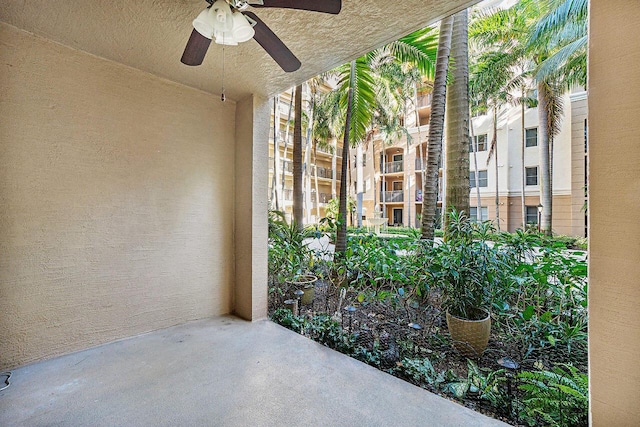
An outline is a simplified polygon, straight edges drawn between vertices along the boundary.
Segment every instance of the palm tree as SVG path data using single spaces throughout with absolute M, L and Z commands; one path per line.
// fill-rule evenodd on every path
M 349 66 L 349 77 L 346 84 L 347 95 L 346 104 L 345 127 L 342 153 L 341 172 L 341 179 L 339 197 L 339 210 L 337 223 L 335 256 L 342 256 L 346 251 L 347 204 L 347 173 L 349 150 L 351 125 L 351 121 L 353 110 L 354 88 L 356 84 L 356 62 L 354 59 Z
M 449 218 L 448 213 L 452 210 L 469 213 L 469 103 L 468 82 L 469 78 L 468 55 L 468 22 L 467 9 L 454 14 L 451 43 L 451 55 L 454 66 L 446 100 L 446 154 L 447 152 L 446 167 L 445 222 L 444 227 L 446 231 Z
M 544 45 L 552 53 L 536 67 L 536 80 L 544 80 L 550 76 L 562 76 L 563 87 L 567 89 L 574 85 L 586 86 L 587 68 L 586 70 L 588 16 L 589 0 L 553 0 L 547 13 L 539 19 L 531 32 L 528 42 L 528 47 L 537 49 Z
M 275 208 L 275 210 L 279 210 L 279 204 L 277 187 L 279 158 L 279 137 L 278 132 L 280 116 L 278 107 L 279 101 L 279 97 L 277 94 L 273 100 L 273 118 L 274 116 L 273 125 L 273 151 L 274 155 L 273 160 L 273 169 L 271 193 L 271 201 L 270 199 L 271 208 Z
M 376 91 L 374 73 L 372 66 L 373 59 L 382 56 L 381 51 L 377 50 L 361 57 L 347 65 L 340 67 L 337 72 L 340 77 L 341 107 L 346 111 L 340 191 L 340 211 L 338 221 L 335 256 L 342 256 L 346 250 L 347 186 L 347 166 L 350 144 L 355 145 L 363 141 L 370 133 L 376 99 Z M 435 55 L 434 42 L 435 38 L 430 28 L 424 28 L 389 44 L 381 49 L 389 55 L 393 55 L 399 62 L 413 62 L 421 72 L 427 74 L 433 71 L 433 59 Z
M 550 7 L 546 14 L 541 17 L 531 33 L 527 46 L 535 55 L 537 65 L 535 78 L 537 82 L 538 98 L 540 164 L 540 189 L 542 209 L 540 220 L 540 231 L 547 235 L 552 235 L 552 195 L 553 163 L 553 140 L 559 129 L 559 122 L 562 115 L 562 92 L 577 84 L 586 85 L 586 55 L 588 0 L 556 0 L 549 3 Z
M 296 225 L 301 229 L 303 222 L 303 209 L 302 204 L 303 200 L 302 191 L 302 134 L 301 130 L 302 124 L 302 84 L 295 87 L 295 101 L 293 150 L 293 218 Z
M 520 76 L 514 76 L 512 70 L 512 58 L 509 52 L 502 50 L 482 52 L 473 60 L 470 82 L 470 96 L 476 104 L 487 106 L 492 116 L 492 136 L 487 161 L 487 167 L 493 157 L 495 165 L 495 174 L 496 180 L 495 193 L 496 227 L 500 230 L 498 153 L 497 140 L 497 127 L 498 113 L 502 105 L 511 100 L 511 90 L 520 83 Z
M 447 85 L 447 76 L 450 56 L 452 29 L 454 19 L 453 15 L 442 19 L 440 26 L 434 82 L 429 127 L 429 133 L 427 145 L 427 160 L 425 178 L 423 185 L 423 195 L 421 237 L 423 239 L 433 240 L 436 220 L 438 188 L 438 178 L 442 152 L 442 143 L 444 130 L 445 105 Z

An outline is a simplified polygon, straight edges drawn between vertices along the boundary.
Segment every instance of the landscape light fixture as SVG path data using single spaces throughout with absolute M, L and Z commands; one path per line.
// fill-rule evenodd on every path
M 541 229 L 541 216 L 543 208 L 543 206 L 540 202 L 537 206 L 538 218 L 538 233 L 540 233 Z

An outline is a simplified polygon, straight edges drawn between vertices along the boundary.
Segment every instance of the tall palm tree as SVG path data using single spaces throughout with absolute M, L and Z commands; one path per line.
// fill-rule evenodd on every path
M 293 219 L 298 228 L 302 229 L 303 219 L 303 214 L 302 177 L 302 94 L 302 84 L 295 87 L 295 101 L 293 150 Z
M 347 164 L 349 153 L 349 145 L 355 145 L 365 140 L 371 128 L 376 98 L 374 71 L 371 66 L 374 58 L 381 56 L 379 50 L 361 57 L 347 65 L 338 68 L 338 73 L 340 77 L 341 105 L 346 112 L 340 191 L 340 209 L 337 232 L 335 255 L 342 256 L 346 250 L 347 186 Z M 421 72 L 427 74 L 433 71 L 434 58 L 435 54 L 434 43 L 435 37 L 430 28 L 424 28 L 381 48 L 390 55 L 394 56 L 399 62 L 413 62 Z
M 574 85 L 586 86 L 587 68 L 586 69 L 587 43 L 588 39 L 587 35 L 589 0 L 551 0 L 548 9 L 544 15 L 540 17 L 530 33 L 528 46 L 535 49 L 545 46 L 551 54 L 536 67 L 536 80 L 544 80 L 550 76 L 562 76 L 561 82 L 563 87 L 567 89 Z
M 274 155 L 273 160 L 273 169 L 271 193 L 271 198 L 270 203 L 272 208 L 279 210 L 279 201 L 277 188 L 277 184 L 279 173 L 279 138 L 278 131 L 280 118 L 278 105 L 280 96 L 276 95 L 273 100 L 273 118 L 274 116 L 273 125 L 273 151 Z
M 510 53 L 502 50 L 495 51 L 491 50 L 480 54 L 475 57 L 471 68 L 470 89 L 470 96 L 476 104 L 487 106 L 492 118 L 492 136 L 487 161 L 487 167 L 493 158 L 495 169 L 495 193 L 496 227 L 500 230 L 499 174 L 498 163 L 497 128 L 498 113 L 501 107 L 512 98 L 511 91 L 518 85 L 520 80 L 519 76 L 514 76 L 512 70 L 512 59 Z
M 532 30 L 527 46 L 536 59 L 536 70 L 535 78 L 537 82 L 538 97 L 540 168 L 540 189 L 542 209 L 540 220 L 540 231 L 547 235 L 552 235 L 552 218 L 553 140 L 558 131 L 562 113 L 562 92 L 576 85 L 586 85 L 586 58 L 587 36 L 588 0 L 553 0 L 548 3 L 549 8 Z
M 466 9 L 455 14 L 452 31 L 451 46 L 451 54 L 453 65 L 452 77 L 446 98 L 446 108 L 447 112 L 446 121 L 446 172 L 444 229 L 446 230 L 449 218 L 448 212 L 453 210 L 469 213 L 469 101 L 468 82 L 469 78 L 468 55 L 468 15 Z
M 351 122 L 353 111 L 354 87 L 356 84 L 356 59 L 349 64 L 349 77 L 346 84 L 347 97 L 346 102 L 345 127 L 341 164 L 341 179 L 339 197 L 339 209 L 337 225 L 336 237 L 335 256 L 343 256 L 346 251 L 347 204 L 347 173 L 349 150 L 351 126 Z
M 421 235 L 422 239 L 434 240 L 435 227 L 437 210 L 438 180 L 439 171 L 442 154 L 442 143 L 444 130 L 445 105 L 447 85 L 447 76 L 450 56 L 452 29 L 454 19 L 453 15 L 442 19 L 440 26 L 434 82 L 429 127 L 429 133 L 427 145 L 427 160 L 425 178 L 423 185 L 423 197 L 422 214 Z

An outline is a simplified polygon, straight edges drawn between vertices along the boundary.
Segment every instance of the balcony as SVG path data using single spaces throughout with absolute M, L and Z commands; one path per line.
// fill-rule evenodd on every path
M 323 192 L 319 193 L 319 201 L 320 205 L 328 203 L 332 198 L 332 197 L 331 193 L 326 193 Z M 316 193 L 313 189 L 311 192 L 311 200 L 315 207 L 316 201 Z
M 415 170 L 418 172 L 422 170 L 422 163 L 423 163 L 421 158 L 416 158 L 415 161 Z
M 318 178 L 333 179 L 334 175 L 332 169 L 324 167 L 316 166 L 316 170 Z
M 388 162 L 385 164 L 384 171 L 386 173 L 398 173 L 403 172 L 403 163 L 402 159 L 397 161 Z
M 396 190 L 392 191 L 387 191 L 381 192 L 381 194 L 380 198 L 381 202 L 390 203 L 396 203 L 403 202 L 404 200 L 404 192 L 401 190 Z

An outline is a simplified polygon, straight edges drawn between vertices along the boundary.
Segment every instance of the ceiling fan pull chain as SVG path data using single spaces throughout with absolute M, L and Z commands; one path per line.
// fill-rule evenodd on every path
M 221 101 L 223 102 L 226 100 L 224 84 L 225 64 L 225 49 L 224 40 L 224 36 L 223 34 L 222 54 L 222 86 Z

